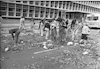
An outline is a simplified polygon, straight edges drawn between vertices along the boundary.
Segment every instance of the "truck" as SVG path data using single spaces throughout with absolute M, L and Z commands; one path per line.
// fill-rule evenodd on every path
M 100 30 L 100 14 L 87 14 L 86 17 L 85 21 L 88 25 L 89 27 L 94 28 L 99 28 Z

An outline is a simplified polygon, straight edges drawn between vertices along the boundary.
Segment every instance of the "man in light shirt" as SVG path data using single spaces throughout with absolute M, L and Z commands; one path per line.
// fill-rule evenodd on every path
M 47 21 L 45 21 L 44 27 L 44 31 L 46 31 L 46 34 L 45 39 L 48 39 L 50 31 L 50 23 Z
M 25 17 L 23 15 L 20 19 L 20 27 L 18 28 L 25 29 Z
M 43 36 L 44 32 L 43 28 L 44 29 L 45 18 L 43 19 L 39 22 L 39 27 L 41 36 Z

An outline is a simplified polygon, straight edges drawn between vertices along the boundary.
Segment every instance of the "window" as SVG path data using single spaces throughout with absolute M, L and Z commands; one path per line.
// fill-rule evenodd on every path
M 49 12 L 49 8 L 48 9 L 47 7 L 46 12 Z
M 90 10 L 89 9 L 89 7 L 86 7 L 86 11 Z
M 66 4 L 66 9 L 70 8 L 69 7 L 69 3 L 71 2 L 67 1 Z
M 15 2 L 20 3 L 22 1 L 17 1 Z
M 46 12 L 46 16 L 48 19 L 49 13 L 49 12 Z
M 6 15 L 6 12 L 3 12 L 2 10 L 1 15 Z
M 29 10 L 30 13 L 33 13 L 33 10 Z
M 14 16 L 14 12 L 9 12 L 8 15 L 10 16 Z
M 66 2 L 64 0 L 63 5 L 63 10 L 65 8 L 65 4 Z
M 59 7 L 60 9 L 62 5 L 62 1 L 60 1 L 59 3 Z
M 39 7 L 35 7 L 35 11 L 38 12 L 39 12 Z
M 28 10 L 26 9 L 22 9 L 24 10 L 22 11 L 27 13 Z
M 7 7 L 7 3 L 3 2 L 2 1 L 0 6 L 5 7 Z
M 35 1 L 35 5 L 39 5 L 39 1 Z
M 55 10 L 55 19 L 57 16 L 58 10 Z
M 92 15 L 88 15 L 86 20 L 89 21 L 97 21 L 98 20 L 98 16 Z
M 30 6 L 30 10 L 34 10 L 34 6 Z
M 33 4 L 33 1 L 29 1 L 29 4 Z
M 6 10 L 8 8 L 4 7 L 1 7 L 0 9 L 2 10 Z
M 94 17 L 93 20 L 96 20 L 94 21 L 98 20 L 98 17 Z
M 41 1 L 41 6 L 44 6 L 44 1 Z
M 55 7 L 58 7 L 58 1 L 55 1 Z
M 33 14 L 29 14 L 29 17 L 33 17 Z
M 21 13 L 16 13 L 16 16 L 20 16 Z
M 16 9 L 16 12 L 21 12 L 21 9 Z
M 41 8 L 41 11 L 44 11 L 45 9 L 46 8 Z
M 70 3 L 70 11 L 72 8 L 72 2 L 68 2 Z
M 38 17 L 39 15 L 39 7 L 35 7 L 35 17 Z
M 48 19 L 49 13 L 49 8 L 47 8 L 46 11 L 46 16 Z
M 18 4 L 16 4 L 16 8 L 21 9 L 22 9 L 22 5 Z
M 23 9 L 28 9 L 28 6 L 27 5 L 23 5 Z
M 27 3 L 27 1 L 23 1 L 23 3 Z
M 44 17 L 44 14 L 45 8 L 41 8 L 41 12 L 40 17 Z
M 27 13 L 23 13 L 23 16 L 27 17 Z
M 51 8 L 50 17 L 51 19 L 53 16 L 53 14 L 54 10 L 52 9 Z
M 44 12 L 42 10 L 41 13 L 40 17 L 44 17 Z
M 75 6 L 76 6 L 74 2 L 73 4 L 73 10 L 75 10 Z M 81 9 L 82 9 L 82 8 L 81 7 Z
M 78 5 L 77 3 L 75 8 L 76 8 L 77 11 L 78 9 Z M 84 5 L 83 8 L 81 9 L 84 9 Z
M 81 5 L 79 4 L 78 10 L 80 10 L 81 9 Z M 86 7 L 83 8 L 86 10 Z
M 49 1 L 46 1 L 46 6 L 49 6 Z
M 51 7 L 55 6 L 54 5 L 54 1 L 51 1 Z
M 81 11 L 83 11 L 83 5 L 81 5 Z
M 66 15 L 66 20 L 68 17 L 68 15 Z
M 9 7 L 11 8 L 15 8 L 15 4 L 11 3 L 9 3 Z
M 54 17 L 53 16 L 53 13 L 50 13 L 50 18 Z
M 14 11 L 14 9 L 13 8 L 9 8 L 9 11 Z

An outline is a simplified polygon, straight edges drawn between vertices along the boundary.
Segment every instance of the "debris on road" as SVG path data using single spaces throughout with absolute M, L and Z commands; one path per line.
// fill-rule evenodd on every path
M 68 42 L 67 45 L 73 45 L 73 42 Z
M 7 47 L 6 49 L 5 47 L 5 52 L 9 51 L 9 47 Z

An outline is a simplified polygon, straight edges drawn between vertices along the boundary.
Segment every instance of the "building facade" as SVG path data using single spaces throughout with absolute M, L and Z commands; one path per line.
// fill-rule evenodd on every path
M 67 18 L 73 19 L 74 18 L 79 19 L 86 16 L 86 14 L 91 13 L 98 13 L 98 14 L 100 13 L 100 9 L 96 7 L 100 6 L 100 1 L 48 1 L 50 0 L 43 1 L 45 0 L 38 1 L 30 0 L 32 1 L 24 0 L 26 1 L 22 0 L 23 1 L 19 0 L 13 0 L 15 1 L 5 0 L 7 1 L 3 0 L 5 1 L 0 1 L 0 6 L 1 4 L 0 11 L 2 17 L 11 18 L 20 18 L 21 16 L 25 16 L 26 18 L 30 18 L 32 17 L 38 19 L 46 18 L 47 19 L 58 18 L 59 16 L 59 12 L 61 12 L 61 16 L 66 19 Z

